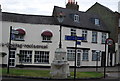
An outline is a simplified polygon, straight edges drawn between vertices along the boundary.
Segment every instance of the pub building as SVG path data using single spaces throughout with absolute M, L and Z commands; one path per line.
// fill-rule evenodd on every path
M 2 42 L 0 42 L 1 54 L 0 59 L 2 59 L 2 63 L 0 63 L 4 66 L 7 66 L 8 62 L 8 56 L 9 54 L 10 63 L 10 67 L 16 67 L 20 65 L 21 64 L 27 67 L 31 67 L 29 66 L 36 67 L 50 67 L 54 59 L 55 51 L 59 47 L 59 43 L 60 37 L 61 39 L 61 44 L 62 48 L 66 51 L 67 57 L 68 62 L 70 67 L 74 66 L 75 58 L 75 41 L 73 40 L 68 40 L 70 39 L 67 37 L 77 36 L 85 39 L 83 40 L 78 40 L 76 57 L 76 63 L 77 67 L 92 67 L 96 66 L 96 62 L 97 62 L 99 67 L 105 66 L 104 65 L 104 61 L 105 63 L 104 57 L 106 57 L 106 65 L 110 66 L 109 65 L 109 59 L 107 59 L 108 55 L 108 47 L 107 45 L 107 50 L 105 55 L 105 42 L 106 38 L 108 38 L 110 32 L 108 30 L 106 26 L 100 17 L 96 14 L 92 14 L 81 11 L 79 11 L 79 7 L 78 3 L 73 0 L 68 0 L 68 3 L 66 4 L 66 8 L 55 6 L 54 7 L 53 11 L 52 16 L 35 15 L 23 14 L 6 12 L 2 12 L 2 9 L 0 13 L 1 15 L 2 13 L 0 23 L 2 23 L 2 31 L 0 31 L 2 34 Z M 57 16 L 59 13 L 63 13 L 64 17 L 64 19 L 62 23 L 61 23 L 57 20 Z M 8 49 L 10 44 L 9 42 L 10 36 L 11 34 L 11 42 L 10 55 Z M 10 34 L 10 27 L 12 27 L 12 33 Z M 61 26 L 61 38 L 60 36 L 60 25 Z M 114 54 L 113 56 L 113 61 L 114 59 Z M 113 62 L 113 67 L 114 65 L 114 60 Z

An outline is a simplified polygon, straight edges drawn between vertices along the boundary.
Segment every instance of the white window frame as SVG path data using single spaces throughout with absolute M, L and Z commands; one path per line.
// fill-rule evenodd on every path
M 23 56 L 20 58 L 19 57 L 19 62 L 23 61 L 21 62 L 23 63 L 32 63 L 32 52 L 34 51 L 30 50 L 20 50 L 20 54 Z
M 97 18 L 95 18 L 95 25 L 100 26 L 100 20 Z
M 82 41 L 87 41 L 87 30 L 82 30 L 82 37 L 84 37 L 84 40 Z
M 102 38 L 101 43 L 104 44 L 105 44 L 106 38 L 107 38 L 107 34 L 106 33 L 102 33 Z
M 92 43 L 97 43 L 97 32 L 93 31 L 92 32 Z
M 18 35 L 20 34 L 16 35 L 15 36 L 15 40 L 24 40 L 24 35 Z
M 76 36 L 76 29 L 72 28 L 71 31 L 71 36 Z
M 42 36 L 42 41 L 45 42 L 52 42 L 51 39 L 53 37 L 49 36 Z
M 49 64 L 49 51 L 35 51 L 34 59 L 34 63 L 41 64 Z
M 67 49 L 67 60 L 70 61 L 74 61 L 75 59 L 75 49 Z
M 79 15 L 75 14 L 74 17 L 74 22 L 80 23 L 79 22 Z
M 96 50 L 92 50 L 92 61 L 100 61 L 100 50 L 99 52 Z
M 13 40 L 17 40 L 15 41 L 19 40 L 17 41 L 23 41 L 25 36 L 26 35 L 16 34 L 11 34 L 12 37 L 10 38 Z
M 89 50 L 83 50 L 82 61 L 89 61 Z

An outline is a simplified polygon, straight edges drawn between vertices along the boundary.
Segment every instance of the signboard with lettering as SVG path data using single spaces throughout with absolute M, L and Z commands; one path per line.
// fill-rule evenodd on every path
M 65 40 L 84 40 L 84 37 L 76 36 L 65 36 Z

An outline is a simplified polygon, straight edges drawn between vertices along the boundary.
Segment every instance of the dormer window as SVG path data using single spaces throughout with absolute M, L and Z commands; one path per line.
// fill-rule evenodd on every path
M 100 26 L 100 20 L 97 18 L 95 18 L 95 25 Z
M 78 22 L 79 24 L 79 15 L 76 15 L 75 13 L 74 18 L 74 22 Z

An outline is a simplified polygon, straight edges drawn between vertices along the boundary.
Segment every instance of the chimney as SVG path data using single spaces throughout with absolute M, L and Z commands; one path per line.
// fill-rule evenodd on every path
M 74 10 L 77 10 L 78 12 L 79 8 L 79 4 L 78 6 L 77 2 L 74 1 L 76 0 L 68 0 L 68 3 L 66 4 L 66 8 Z

